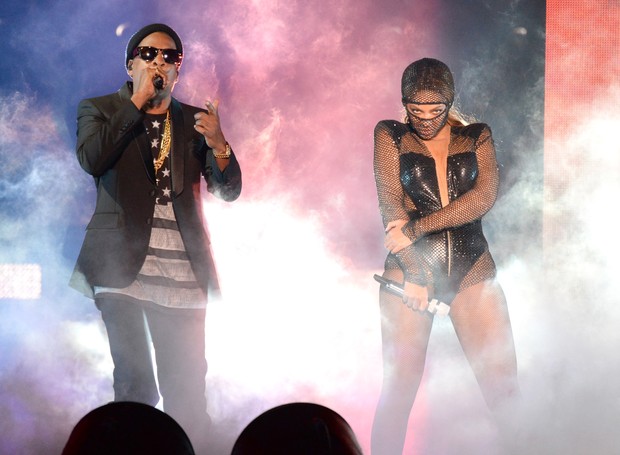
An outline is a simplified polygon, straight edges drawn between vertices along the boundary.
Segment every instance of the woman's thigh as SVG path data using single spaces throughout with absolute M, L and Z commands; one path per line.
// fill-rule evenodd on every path
M 425 358 L 433 320 L 433 315 L 428 312 L 422 312 L 413 310 L 404 304 L 401 297 L 383 290 L 380 293 L 381 327 L 383 350 L 383 359 L 386 369 L 400 375 L 415 374 L 420 374 L 424 366 Z M 384 274 L 386 278 L 402 283 L 403 276 L 401 271 L 388 269 Z
M 516 373 L 516 356 L 512 331 L 505 295 L 500 285 L 494 279 L 475 284 L 458 293 L 452 304 L 450 314 L 457 335 L 467 357 L 474 367 L 490 368 L 494 365 L 510 372 Z

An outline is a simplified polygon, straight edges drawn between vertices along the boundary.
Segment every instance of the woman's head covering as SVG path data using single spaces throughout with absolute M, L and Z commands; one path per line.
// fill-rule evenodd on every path
M 446 104 L 449 108 L 454 100 L 454 82 L 452 74 L 450 70 L 446 64 L 438 60 L 431 58 L 423 58 L 412 63 L 406 68 L 403 74 L 401 84 L 402 100 L 403 104 L 411 103 L 422 104 Z
M 454 83 L 452 73 L 446 64 L 438 60 L 430 58 L 423 58 L 412 63 L 406 68 L 403 74 L 401 84 L 402 101 L 403 105 L 412 104 L 442 104 L 446 106 L 445 111 L 433 118 L 429 119 L 416 116 L 407 110 L 407 114 L 410 124 L 418 136 L 424 140 L 429 140 L 437 135 L 447 122 L 450 109 L 454 100 Z

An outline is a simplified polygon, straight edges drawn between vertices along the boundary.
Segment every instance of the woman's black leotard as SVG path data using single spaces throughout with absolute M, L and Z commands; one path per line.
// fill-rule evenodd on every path
M 490 255 L 487 242 L 482 231 L 481 217 L 492 207 L 496 197 L 499 178 L 491 131 L 485 124 L 474 124 L 463 127 L 451 127 L 450 141 L 447 162 L 447 183 L 449 204 L 442 208 L 435 162 L 425 145 L 407 125 L 396 121 L 381 121 L 375 129 L 375 152 L 374 165 L 380 208 L 385 227 L 390 221 L 401 219 L 411 220 L 404 231 L 415 243 L 395 255 L 389 254 L 385 265 L 386 269 L 401 268 L 405 275 L 405 280 L 431 287 L 433 296 L 450 303 L 458 291 L 495 275 L 495 265 Z

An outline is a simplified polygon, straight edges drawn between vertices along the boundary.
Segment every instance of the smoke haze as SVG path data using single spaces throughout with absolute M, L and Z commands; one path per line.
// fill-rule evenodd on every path
M 620 442 L 614 423 L 618 421 L 618 311 L 612 194 L 618 194 L 619 148 L 612 133 L 619 123 L 620 73 L 617 66 L 606 66 L 606 77 L 569 109 L 548 95 L 563 82 L 548 73 L 551 55 L 556 68 L 571 68 L 576 59 L 563 42 L 549 41 L 545 26 L 562 5 L 548 2 L 547 10 L 534 0 L 472 1 L 344 0 L 322 3 L 277 0 L 91 2 L 65 1 L 11 2 L 0 14 L 0 37 L 8 49 L 0 64 L 0 264 L 38 263 L 43 273 L 40 299 L 0 301 L 0 453 L 59 453 L 76 421 L 91 409 L 112 400 L 112 367 L 104 328 L 93 304 L 66 286 L 94 204 L 94 185 L 75 160 L 75 109 L 80 99 L 116 91 L 125 80 L 124 53 L 130 34 L 149 22 L 168 22 L 182 37 L 186 55 L 174 97 L 201 107 L 206 99 L 219 99 L 223 130 L 239 159 L 245 177 L 241 199 L 229 205 L 204 196 L 205 212 L 225 299 L 209 303 L 207 319 L 208 399 L 211 416 L 227 428 L 222 445 L 228 447 L 246 424 L 265 409 L 289 401 L 315 401 L 333 408 L 349 421 L 366 451 L 381 378 L 378 288 L 371 275 L 381 272 L 385 253 L 372 169 L 373 129 L 378 120 L 401 117 L 400 78 L 404 68 L 415 59 L 430 55 L 446 62 L 454 72 L 460 109 L 492 127 L 502 174 L 501 196 L 483 224 L 508 301 L 516 344 L 524 406 L 514 420 L 520 427 L 522 453 L 612 454 Z M 436 319 L 430 346 L 425 379 L 410 419 L 409 453 L 497 453 L 498 435 L 448 319 Z M 614 33 L 615 27 L 595 27 L 604 14 L 593 15 L 588 46 L 595 46 Z M 546 119 L 574 109 L 574 116 L 545 127 Z M 605 15 L 618 19 L 618 3 L 608 2 Z M 560 23 L 571 23 L 566 11 L 554 15 Z M 548 53 L 550 44 L 565 52 Z M 556 33 L 553 40 L 569 39 Z

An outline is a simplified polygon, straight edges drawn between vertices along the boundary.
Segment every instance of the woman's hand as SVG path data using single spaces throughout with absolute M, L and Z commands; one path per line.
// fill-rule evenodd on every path
M 428 288 L 412 283 L 405 281 L 404 288 L 403 302 L 410 308 L 414 310 L 424 312 L 428 307 Z
M 402 228 L 409 220 L 396 220 L 388 223 L 385 230 L 386 234 L 384 244 L 384 246 L 394 255 L 404 248 L 412 244 L 412 241 L 402 232 Z

